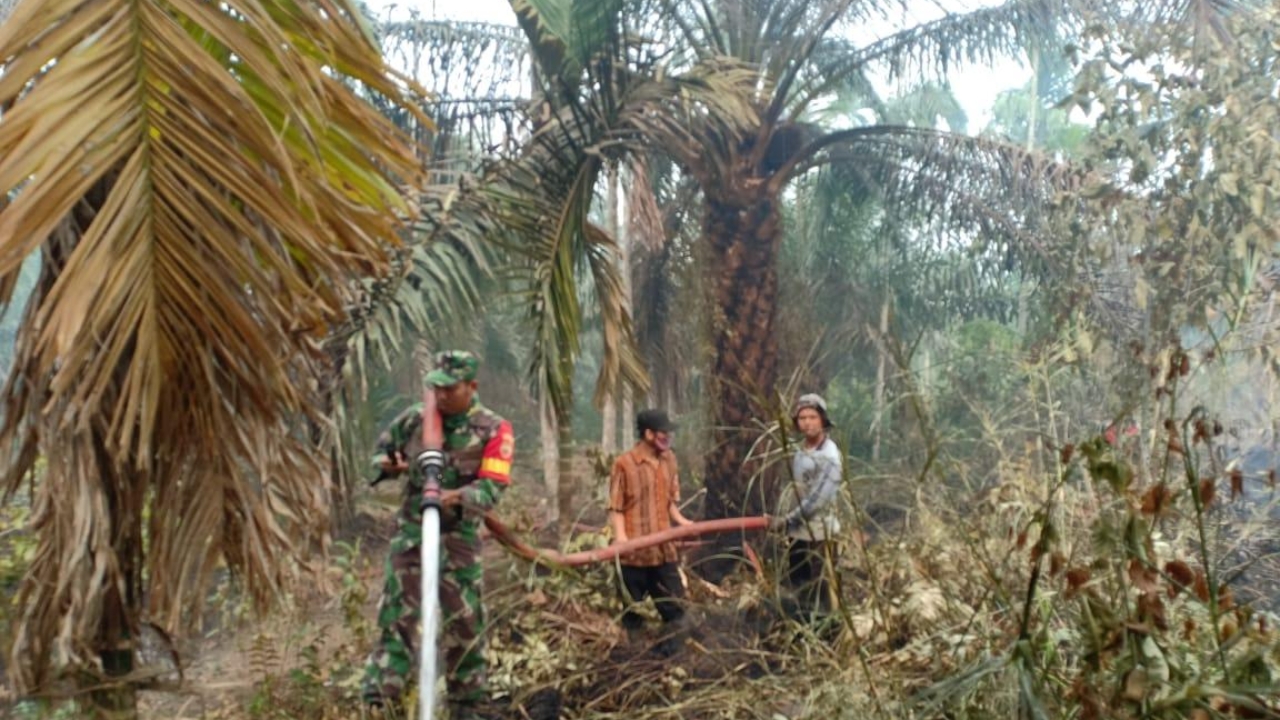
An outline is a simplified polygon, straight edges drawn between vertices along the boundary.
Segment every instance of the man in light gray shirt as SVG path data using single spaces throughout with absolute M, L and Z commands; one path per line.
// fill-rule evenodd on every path
M 783 489 L 780 514 L 772 519 L 771 526 L 785 533 L 788 539 L 787 582 L 795 592 L 801 615 L 816 621 L 830 609 L 831 589 L 830 580 L 834 572 L 835 541 L 840 531 L 836 502 L 842 478 L 842 453 L 828 434 L 832 426 L 824 399 L 816 394 L 805 394 L 798 399 L 792 411 L 793 424 L 801 435 L 793 457 L 790 482 Z

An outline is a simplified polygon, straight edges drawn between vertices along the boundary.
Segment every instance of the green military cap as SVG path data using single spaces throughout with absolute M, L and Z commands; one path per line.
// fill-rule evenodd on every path
M 468 382 L 476 379 L 479 366 L 479 358 L 471 352 L 454 350 L 439 353 L 436 357 L 435 368 L 428 372 L 425 377 L 426 384 L 437 387 L 447 387 L 460 382 Z

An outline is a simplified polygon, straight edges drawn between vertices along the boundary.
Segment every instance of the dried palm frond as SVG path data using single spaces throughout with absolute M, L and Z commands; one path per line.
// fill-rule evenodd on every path
M 13 649 L 16 680 L 24 691 L 45 685 L 55 672 L 94 666 L 96 652 L 117 651 L 129 628 L 97 631 L 105 616 L 130 624 L 144 608 L 171 630 L 197 601 L 213 568 L 225 560 L 257 601 L 268 600 L 314 543 L 323 543 L 328 499 L 303 421 L 314 414 L 322 338 L 342 317 L 358 279 L 387 273 L 401 223 L 414 211 L 399 187 L 418 183 L 417 164 L 404 135 L 352 89 L 357 85 L 411 110 L 406 81 L 387 70 L 368 32 L 346 0 L 249 0 L 232 7 L 195 0 L 45 0 L 23 3 L 0 28 L 0 106 L 0 191 L 12 201 L 0 213 L 0 299 L 7 306 L 20 263 L 37 248 L 44 254 L 43 273 L 19 335 L 14 370 L 6 387 L 0 440 L 7 448 L 0 484 L 11 495 L 43 454 L 49 466 L 34 484 L 38 553 L 19 595 L 24 611 Z

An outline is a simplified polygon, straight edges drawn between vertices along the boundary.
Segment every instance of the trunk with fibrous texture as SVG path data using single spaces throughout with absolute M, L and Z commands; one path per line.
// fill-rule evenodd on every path
M 616 163 L 610 163 L 607 168 L 606 177 L 606 224 L 618 247 L 619 274 L 623 278 L 629 277 L 630 271 L 628 267 L 620 215 L 620 195 L 619 191 L 620 173 Z M 609 390 L 605 395 L 601 409 L 602 425 L 601 449 L 607 456 L 616 453 L 618 449 L 618 416 L 619 396 L 622 389 L 620 383 Z
M 544 395 L 540 400 L 540 433 L 544 479 L 546 494 L 551 500 L 547 503 L 548 521 L 553 528 L 558 528 L 560 522 L 559 509 L 560 485 L 561 481 L 560 470 L 559 433 L 555 413 L 550 401 Z
M 623 189 L 624 177 L 621 171 L 617 179 L 620 209 L 618 220 L 617 239 L 623 292 L 622 297 L 625 314 L 634 320 L 632 277 L 632 245 L 634 241 L 630 228 L 634 221 L 630 219 L 633 215 L 634 209 Z M 631 436 L 635 414 L 633 388 L 624 383 L 618 388 L 620 409 L 620 430 L 618 448 L 623 449 L 627 447 Z M 627 178 L 634 183 L 635 177 Z
M 112 527 L 112 547 L 118 563 L 119 581 L 109 585 L 102 602 L 102 614 L 96 639 L 104 677 L 100 679 L 86 678 L 84 683 L 93 689 L 89 694 L 88 712 L 92 717 L 104 720 L 131 720 L 138 717 L 136 686 L 126 681 L 112 686 L 114 680 L 127 677 L 135 671 L 137 618 L 141 616 L 142 580 L 139 563 L 142 552 L 141 523 L 141 494 L 136 492 L 122 475 L 112 470 L 113 463 L 104 441 L 105 433 L 95 431 L 93 441 L 100 472 L 115 476 L 102 478 Z
M 889 360 L 888 350 L 884 344 L 888 331 L 890 303 L 887 294 L 881 304 L 878 334 L 876 345 L 877 353 L 877 370 L 874 391 L 874 411 L 872 457 L 872 462 L 878 462 L 880 458 L 882 438 L 884 434 L 886 399 L 887 367 Z
M 775 326 L 777 312 L 778 258 L 782 230 L 778 199 L 763 181 L 753 187 L 730 197 L 708 196 L 703 230 L 709 253 L 709 266 L 713 274 L 712 363 L 709 392 L 712 405 L 712 445 L 705 465 L 706 518 L 713 519 L 762 514 L 769 506 L 767 489 L 756 477 L 760 468 L 745 462 L 756 435 L 754 419 L 766 417 L 768 403 L 776 387 L 778 349 Z M 720 551 L 727 551 L 732 538 L 721 536 Z
M 618 448 L 618 412 L 617 391 L 612 391 L 605 396 L 601 412 L 602 419 L 601 450 L 606 455 L 616 454 Z
M 581 509 L 578 505 L 577 490 L 578 479 L 574 465 L 575 447 L 573 433 L 572 416 L 568 411 L 556 413 L 558 473 L 557 500 L 557 513 L 558 529 L 561 536 L 566 537 L 571 534 L 572 525 Z

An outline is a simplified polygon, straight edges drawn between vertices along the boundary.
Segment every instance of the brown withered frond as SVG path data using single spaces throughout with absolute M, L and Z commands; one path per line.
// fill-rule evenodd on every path
M 225 561 L 257 600 L 266 602 L 324 533 L 327 520 L 326 486 L 301 424 L 313 411 L 322 337 L 343 315 L 359 278 L 387 273 L 400 226 L 414 212 L 399 187 L 417 184 L 418 169 L 407 139 L 352 88 L 359 85 L 414 112 L 403 79 L 393 78 L 347 0 L 247 0 L 232 7 L 197 0 L 44 0 L 22 3 L 0 29 L 0 192 L 12 201 L 0 211 L 0 287 L 7 306 L 21 261 L 38 249 L 44 258 L 42 277 L 19 333 L 14 369 L 4 393 L 0 487 L 10 496 L 28 478 L 39 455 L 48 460 L 44 473 L 32 481 L 38 548 L 19 595 L 23 610 L 12 652 L 19 689 L 34 690 L 62 671 L 93 667 L 104 603 L 123 603 L 136 622 L 144 598 L 151 618 L 172 629 L 197 602 L 214 567 Z

